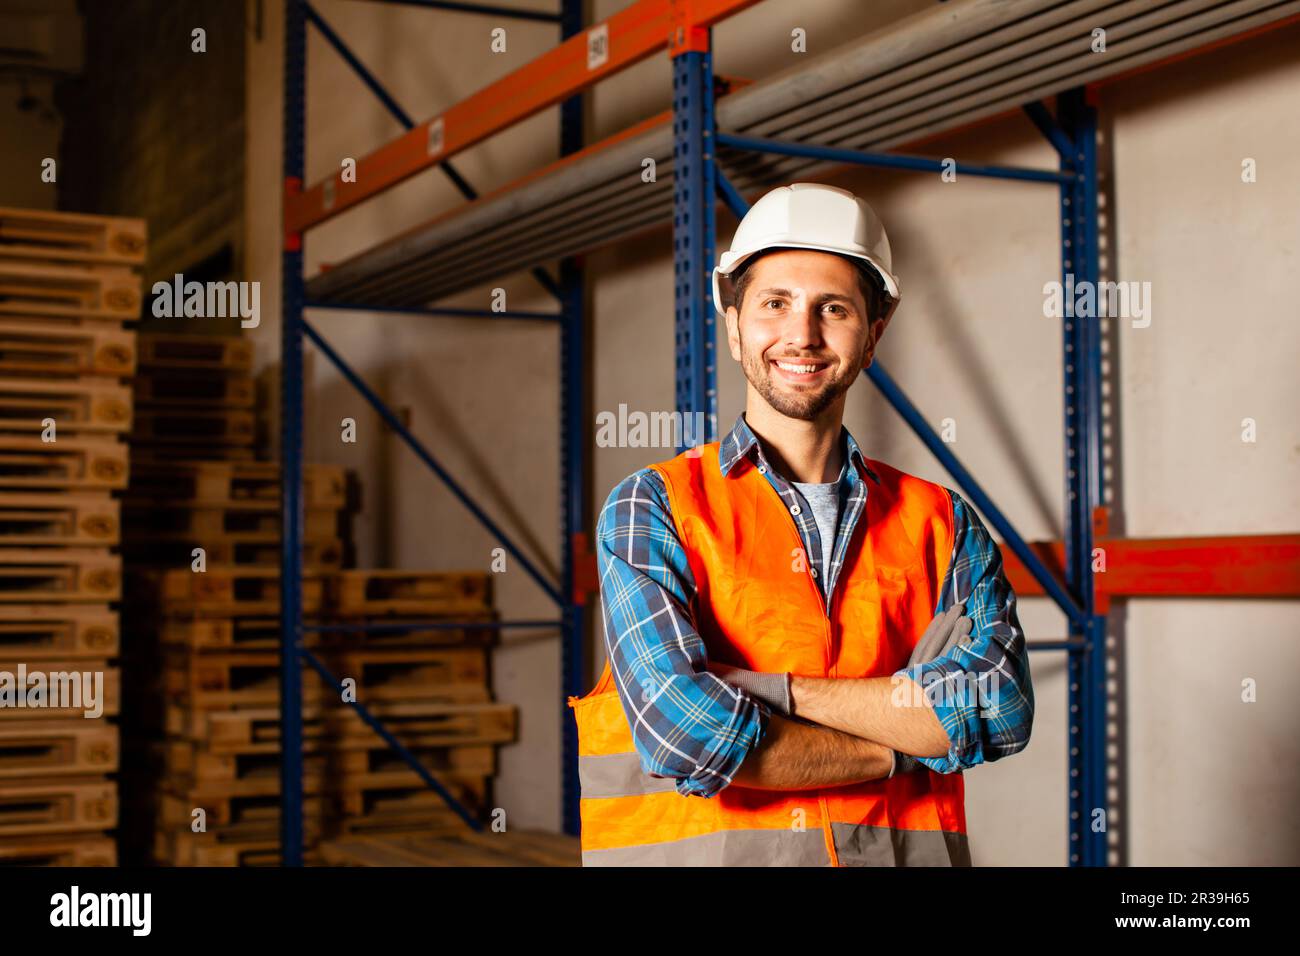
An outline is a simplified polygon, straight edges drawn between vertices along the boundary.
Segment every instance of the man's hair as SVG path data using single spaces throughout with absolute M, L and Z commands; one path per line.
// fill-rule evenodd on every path
M 827 253 L 839 257 L 849 262 L 854 267 L 867 310 L 869 322 L 874 321 L 883 311 L 884 293 L 877 275 L 872 267 L 862 259 L 838 253 Z M 739 274 L 731 278 L 735 292 L 734 300 L 737 311 L 741 310 L 744 295 L 753 278 L 752 267 L 762 258 L 773 253 L 786 250 L 792 247 L 774 247 L 760 252 L 752 256 L 743 263 Z

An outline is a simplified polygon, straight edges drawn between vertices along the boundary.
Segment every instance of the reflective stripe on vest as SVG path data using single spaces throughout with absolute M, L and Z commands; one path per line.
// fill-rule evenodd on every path
M 819 677 L 859 678 L 889 676 L 903 667 L 933 614 L 952 550 L 952 503 L 941 486 L 870 460 L 880 482 L 864 476 L 868 493 L 828 609 L 805 561 L 795 565 L 804 545 L 781 497 L 748 459 L 737 464 L 730 477 L 720 474 L 716 442 L 653 467 L 664 478 L 675 527 L 690 562 L 698 590 L 691 609 L 711 659 L 756 670 Z M 848 786 L 780 792 L 729 785 L 709 799 L 678 794 L 673 780 L 645 775 L 608 663 L 595 689 L 585 697 L 570 699 L 578 725 L 583 857 L 585 865 L 970 865 L 961 773 L 944 775 L 925 769 Z

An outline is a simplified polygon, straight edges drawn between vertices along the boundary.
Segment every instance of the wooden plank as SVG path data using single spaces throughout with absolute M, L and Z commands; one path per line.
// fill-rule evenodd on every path
M 199 404 L 233 408 L 252 408 L 256 402 L 255 382 L 250 376 L 206 375 L 187 370 L 163 374 L 157 370 L 151 370 L 146 374 L 142 374 L 133 381 L 133 395 L 137 405 L 150 408 L 165 408 L 169 406 Z
M 0 604 L 0 658 L 20 660 L 102 659 L 115 656 L 119 653 L 119 615 L 106 605 L 50 604 Z
M 169 700 L 181 702 L 194 709 L 210 710 L 278 704 L 279 699 L 279 655 L 273 652 L 254 652 L 198 655 L 179 652 L 169 652 L 164 654 L 163 691 Z M 320 700 L 326 690 L 316 671 L 305 668 L 303 674 L 302 700 L 309 703 Z
M 29 676 L 38 672 L 46 675 L 47 684 L 56 674 L 71 674 L 90 675 L 102 674 L 102 701 L 98 702 L 102 709 L 102 718 L 116 716 L 120 710 L 121 681 L 119 668 L 101 660 L 24 660 L 20 662 L 0 659 L 0 672 L 7 672 L 17 686 L 17 676 L 23 667 Z M 87 719 L 84 697 L 82 706 L 64 707 L 0 706 L 0 726 L 21 722 L 60 720 L 70 718 L 88 723 L 95 718 Z
M 202 574 L 179 568 L 163 571 L 145 570 L 133 576 L 133 581 L 141 587 L 141 599 L 152 601 L 166 615 L 214 617 L 267 615 L 279 612 L 280 593 L 278 569 L 210 567 Z M 317 614 L 321 611 L 324 579 L 322 574 L 304 574 L 302 585 L 302 609 L 305 614 Z
M 178 536 L 159 536 L 152 540 L 135 540 L 124 543 L 122 554 L 128 565 L 173 567 L 191 565 L 196 548 L 203 548 L 208 564 L 235 567 L 278 567 L 281 555 L 279 544 L 216 538 L 186 538 Z M 346 556 L 344 541 L 337 539 L 305 542 L 303 565 L 306 570 L 317 572 L 337 570 L 343 566 Z
M 413 648 L 342 650 L 327 654 L 327 662 L 337 679 L 355 679 L 358 700 L 365 704 L 374 701 L 412 700 L 469 703 L 486 703 L 489 699 L 486 651 L 481 646 L 424 650 Z
M 282 512 L 279 502 L 261 500 L 206 504 L 177 503 L 129 494 L 123 501 L 129 538 L 152 540 L 182 540 L 194 537 L 254 543 L 279 543 L 282 523 Z M 330 541 L 339 537 L 339 513 L 336 508 L 304 508 L 302 525 L 304 541 Z M 0 493 L 0 509 L 4 499 Z
M 89 548 L 40 549 L 36 548 L 1 548 L 0 553 L 0 602 L 34 602 L 57 601 L 96 602 L 115 601 L 121 598 L 121 557 L 105 549 Z
M 68 781 L 53 780 L 44 782 L 22 781 L 0 781 L 0 837 L 17 836 L 71 831 L 102 830 L 116 826 L 118 810 L 116 784 L 109 781 Z
M 168 866 L 278 866 L 280 862 L 280 835 L 276 829 L 261 824 L 218 827 L 198 834 L 187 828 L 160 828 L 155 832 L 154 851 L 155 862 Z M 318 821 L 304 824 L 304 862 L 310 865 L 320 862 L 316 848 L 322 829 Z
M 173 440 L 154 440 L 132 435 L 130 441 L 132 466 L 176 459 L 204 459 L 232 462 L 252 462 L 256 457 L 253 445 L 226 445 L 197 442 L 184 442 Z
M 47 320 L 33 320 L 5 316 L 0 318 L 0 374 L 40 374 L 129 376 L 135 373 L 136 366 L 135 331 L 118 328 L 99 328 L 57 325 Z
M 132 423 L 131 391 L 122 385 L 91 380 L 51 380 L 9 377 L 0 379 L 0 430 L 40 432 L 48 427 L 47 419 L 53 419 L 59 432 L 76 433 L 122 433 L 130 430 Z
M 105 266 L 51 265 L 0 260 L 0 313 L 62 317 L 90 317 L 128 321 L 138 319 L 141 311 L 141 281 L 139 276 L 129 270 Z
M 144 369 L 206 370 L 232 372 L 251 372 L 254 356 L 252 341 L 242 337 L 179 333 L 171 334 L 150 332 L 142 333 L 138 345 L 140 366 Z
M 329 583 L 331 608 L 337 614 L 348 616 L 383 615 L 392 614 L 434 616 L 483 613 L 491 608 L 491 583 L 489 574 L 473 572 L 441 572 L 389 570 L 346 570 L 331 577 Z
M 167 827 L 188 827 L 195 821 L 195 809 L 204 810 L 207 827 L 261 824 L 274 827 L 278 825 L 280 805 L 278 793 L 252 796 L 225 796 L 210 794 L 200 790 L 180 792 L 169 790 L 159 794 L 158 824 Z M 304 824 L 319 825 L 326 815 L 327 801 L 325 795 L 307 790 L 304 795 L 303 806 Z
M 220 504 L 259 501 L 278 508 L 280 503 L 280 467 L 274 462 L 165 461 L 147 463 L 132 467 L 130 493 L 152 500 L 163 498 L 178 502 Z M 340 509 L 346 507 L 346 472 L 341 466 L 306 464 L 303 470 L 305 507 Z
M 66 835 L 55 834 L 47 836 L 11 837 L 0 840 L 0 866 L 31 867 L 112 867 L 117 865 L 116 842 L 110 838 L 83 834 Z
M 119 543 L 119 502 L 106 492 L 22 492 L 0 491 L 0 539 L 7 545 L 51 545 L 81 547 L 110 547 Z
M 125 267 L 144 264 L 147 240 L 147 227 L 144 219 L 5 207 L 0 209 L 0 258 L 111 264 Z
M 262 616 L 242 618 L 166 618 L 156 624 L 155 629 L 162 644 L 184 647 L 194 651 L 236 651 L 279 650 L 280 621 L 278 617 Z M 319 641 L 315 632 L 307 632 L 303 638 L 306 646 L 315 646 Z
M 169 409 L 142 408 L 135 411 L 131 440 L 133 445 L 179 445 L 201 449 L 209 443 L 217 445 L 252 446 L 256 437 L 256 416 L 255 412 L 236 409 L 212 409 L 200 407 L 178 407 Z
M 117 727 L 96 720 L 42 720 L 0 723 L 0 780 L 53 776 L 88 775 L 112 773 L 118 769 L 119 743 Z
M 60 488 L 119 489 L 125 487 L 128 479 L 128 447 L 124 444 L 107 437 L 70 435 L 58 437 L 56 441 L 45 442 L 38 436 L 0 434 L 0 488 Z
M 514 706 L 494 703 L 460 704 L 380 701 L 366 707 L 403 743 L 420 747 L 467 747 L 505 743 L 514 740 L 517 713 Z M 232 710 L 199 711 L 172 704 L 166 708 L 166 729 L 169 736 L 201 743 L 213 754 L 278 753 L 280 717 L 277 707 L 255 707 Z M 314 705 L 303 707 L 304 738 L 308 747 L 326 746 L 331 751 L 364 751 L 386 748 L 386 743 L 349 707 L 337 703 L 327 707 Z
M 422 830 L 331 839 L 320 844 L 321 855 L 330 865 L 353 866 L 529 866 L 572 867 L 581 866 L 581 850 L 578 838 L 565 835 L 530 831 L 516 831 L 475 833 L 463 827 L 455 833 L 432 834 Z

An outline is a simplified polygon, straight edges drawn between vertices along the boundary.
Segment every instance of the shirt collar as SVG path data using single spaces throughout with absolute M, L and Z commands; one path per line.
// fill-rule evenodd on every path
M 746 457 L 769 468 L 761 442 L 748 425 L 743 411 L 738 417 L 734 426 L 720 444 L 719 460 L 720 470 L 724 477 L 729 477 L 738 463 Z M 847 460 L 853 462 L 858 472 L 870 477 L 876 484 L 880 484 L 880 478 L 867 464 L 858 444 L 846 428 L 841 426 L 841 435 L 845 445 Z

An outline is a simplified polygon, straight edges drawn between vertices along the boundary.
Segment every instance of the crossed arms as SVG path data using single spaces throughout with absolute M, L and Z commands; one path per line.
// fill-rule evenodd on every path
M 955 772 L 1020 751 L 1028 742 L 1034 702 L 1023 638 L 999 553 L 976 516 L 954 492 L 955 550 L 936 611 L 946 610 L 962 596 L 974 626 L 969 643 L 929 661 L 914 664 L 889 677 L 854 679 L 793 678 L 794 719 L 789 719 L 710 672 L 705 646 L 694 626 L 689 608 L 695 589 L 694 578 L 671 517 L 661 478 L 648 468 L 624 480 L 610 495 L 598 519 L 596 541 L 601 580 L 604 636 L 612 670 L 645 772 L 675 779 L 678 792 L 709 797 L 728 785 L 781 790 L 840 785 L 890 776 L 896 750 L 941 773 Z M 993 704 L 968 690 L 980 682 L 997 684 Z

